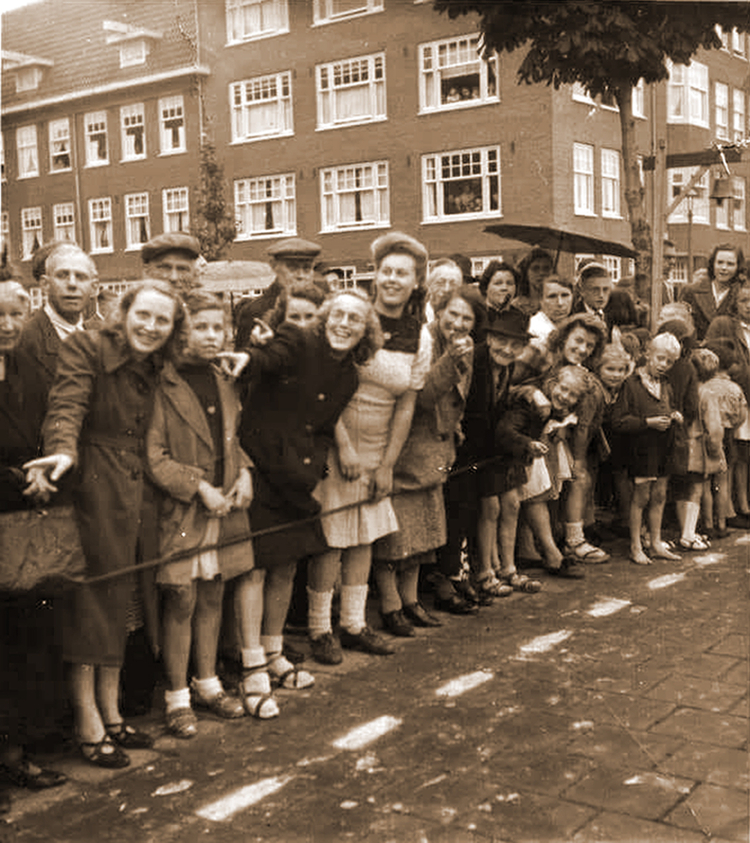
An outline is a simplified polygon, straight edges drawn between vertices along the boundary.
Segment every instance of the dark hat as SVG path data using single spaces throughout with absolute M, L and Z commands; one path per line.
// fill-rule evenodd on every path
M 150 263 L 162 254 L 174 251 L 184 252 L 193 259 L 197 259 L 200 254 L 200 244 L 196 238 L 182 232 L 166 232 L 154 237 L 142 246 L 141 255 L 143 263 Z
M 313 259 L 321 252 L 321 246 L 313 242 L 298 238 L 289 238 L 268 246 L 267 253 L 271 258 L 278 259 L 292 258 Z
M 496 315 L 492 321 L 487 324 L 486 329 L 487 333 L 491 333 L 529 341 L 531 336 L 528 331 L 529 321 L 529 316 L 521 310 L 511 306 L 506 310 Z

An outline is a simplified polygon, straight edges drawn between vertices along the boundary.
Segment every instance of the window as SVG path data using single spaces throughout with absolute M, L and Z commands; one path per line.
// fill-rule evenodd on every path
M 453 151 L 432 155 L 423 156 L 423 221 L 467 219 L 500 216 L 500 166 L 499 147 L 491 147 Z
M 574 143 L 574 212 L 578 215 L 594 215 L 594 147 L 588 144 Z
M 641 78 L 636 86 L 633 87 L 632 92 L 632 108 L 634 117 L 645 118 L 645 84 L 643 78 Z
M 734 55 L 742 58 L 746 58 L 745 45 L 745 34 L 734 28 L 732 31 L 731 42 L 732 40 L 732 51 Z
M 729 36 L 727 32 L 718 24 L 715 25 L 715 30 L 717 34 L 721 40 L 721 49 L 728 51 L 729 47 Z
M 290 235 L 296 234 L 295 174 L 280 175 L 238 180 L 234 181 L 235 215 L 237 227 L 237 239 L 243 240 L 267 236 Z
M 493 261 L 503 262 L 503 257 L 500 255 L 492 255 L 488 256 L 479 256 L 471 257 L 471 273 L 474 278 L 479 278 L 483 273 L 489 264 Z
M 126 249 L 140 249 L 143 243 L 147 242 L 150 238 L 149 211 L 149 197 L 147 193 L 125 195 L 126 237 Z
M 745 95 L 743 90 L 737 89 L 733 89 L 733 138 L 735 142 L 743 141 L 745 135 Z
M 148 53 L 148 47 L 145 39 L 138 39 L 122 42 L 119 47 L 120 63 L 121 68 L 145 64 Z
M 729 139 L 729 89 L 727 84 L 717 82 L 715 85 L 715 129 L 717 138 L 724 139 Z
M 572 97 L 574 100 L 588 104 L 595 104 L 595 101 L 582 83 L 578 82 L 574 82 L 572 85 Z
M 109 163 L 107 132 L 107 116 L 105 110 L 86 114 L 84 118 L 86 153 L 86 165 L 90 167 L 104 165 Z
M 160 150 L 162 155 L 186 151 L 186 136 L 184 110 L 184 103 L 182 95 L 159 99 L 160 129 Z
M 70 125 L 67 117 L 49 122 L 50 172 L 68 171 L 72 168 L 71 157 Z
M 54 240 L 68 240 L 72 242 L 76 241 L 75 230 L 75 220 L 74 203 L 65 203 L 55 204 L 53 208 Z
M 460 38 L 423 44 L 419 46 L 420 64 L 420 112 L 468 107 L 488 102 L 498 102 L 497 67 L 496 56 L 484 61 L 479 54 L 479 34 L 473 34 Z
M 381 54 L 368 56 L 321 65 L 316 68 L 317 90 L 318 128 L 327 128 L 343 125 L 386 119 L 385 54 Z
M 688 66 L 676 64 L 670 64 L 670 73 L 668 85 L 668 123 L 686 123 L 708 127 L 708 67 L 697 62 L 691 62 Z
M 39 167 L 37 145 L 37 133 L 35 124 L 30 126 L 20 127 L 16 130 L 16 138 L 18 165 L 18 177 L 23 178 L 35 176 L 39 176 Z
M 602 217 L 621 217 L 620 191 L 620 154 L 618 150 L 602 149 L 601 154 L 602 190 Z
M 185 232 L 189 231 L 189 195 L 187 186 L 178 188 L 164 189 L 162 193 L 163 205 L 164 227 L 165 232 L 183 231 Z
M 383 11 L 384 5 L 384 0 L 314 0 L 313 14 L 315 24 L 331 22 L 353 16 Z
M 126 106 L 120 108 L 121 122 L 121 131 L 122 161 L 142 159 L 146 157 L 145 134 L 145 120 L 143 103 Z
M 21 215 L 22 241 L 22 260 L 30 260 L 43 241 L 42 226 L 42 212 L 41 207 L 22 208 Z
M 323 275 L 334 270 L 336 270 L 344 275 L 338 281 L 336 289 L 340 290 L 353 289 L 357 287 L 357 268 L 353 265 L 341 265 L 337 266 L 329 266 L 324 270 Z
M 226 0 L 227 39 L 229 43 L 238 43 L 249 39 L 265 37 L 284 33 L 289 31 L 288 15 L 288 0 Z
M 744 177 L 734 176 L 732 180 L 734 202 L 733 215 L 733 226 L 735 230 L 746 231 L 746 185 Z
M 16 93 L 21 93 L 37 89 L 41 82 L 43 72 L 41 67 L 35 65 L 33 66 L 23 67 L 18 69 L 15 74 L 16 88 Z
M 710 173 L 708 169 L 698 182 L 694 185 L 693 189 L 696 194 L 692 201 L 693 213 L 693 223 L 709 225 L 710 219 L 709 181 Z M 681 190 L 690 180 L 697 168 L 675 168 L 667 170 L 669 182 L 670 201 L 678 196 Z M 688 200 L 683 199 L 667 220 L 668 224 L 681 223 L 686 223 L 688 219 Z
M 9 215 L 7 211 L 0 212 L 0 251 L 10 256 L 11 254 Z
M 7 181 L 7 178 L 5 166 L 4 143 L 4 135 L 0 132 L 0 181 L 4 182 Z
M 110 196 L 89 200 L 90 237 L 91 243 L 91 252 L 113 252 L 112 237 L 112 205 Z
M 291 87 L 291 73 L 285 72 L 269 76 L 255 78 L 230 85 L 232 108 L 232 140 L 236 142 L 293 134 Z
M 322 212 L 322 230 L 329 231 L 386 226 L 389 224 L 389 182 L 387 161 L 356 164 L 321 170 Z
M 605 255 L 602 259 L 602 262 L 607 269 L 611 278 L 615 283 L 619 281 L 622 276 L 622 260 L 618 257 Z

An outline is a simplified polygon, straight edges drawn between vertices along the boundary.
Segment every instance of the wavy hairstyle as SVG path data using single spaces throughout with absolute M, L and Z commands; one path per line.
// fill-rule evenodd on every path
M 738 280 L 744 271 L 744 257 L 742 249 L 738 246 L 731 244 L 720 244 L 713 248 L 708 260 L 707 267 L 709 278 L 713 281 L 715 278 L 715 261 L 719 251 L 729 251 L 735 254 L 737 261 L 737 269 L 733 279 Z
M 175 306 L 172 330 L 165 344 L 158 352 L 166 358 L 174 359 L 178 355 L 184 334 L 185 312 L 185 307 L 181 296 L 171 283 L 156 279 L 145 279 L 138 284 L 124 293 L 120 300 L 120 314 L 111 327 L 102 329 L 126 338 L 125 320 L 139 293 L 147 291 L 154 291 L 172 300 Z
M 607 337 L 607 327 L 599 318 L 592 314 L 583 312 L 574 314 L 565 319 L 550 335 L 547 342 L 548 351 L 555 362 L 562 362 L 562 352 L 569 335 L 575 328 L 580 327 L 596 336 L 596 342 L 594 348 L 586 363 L 590 364 L 596 361 L 604 347 Z
M 487 266 L 480 277 L 478 284 L 479 289 L 483 296 L 486 296 L 487 290 L 490 282 L 495 273 L 500 272 L 507 272 L 512 275 L 516 290 L 514 294 L 519 295 L 519 286 L 521 282 L 521 276 L 517 269 L 506 261 L 492 260 Z
M 336 300 L 346 296 L 352 297 L 366 304 L 367 308 L 365 334 L 351 353 L 356 364 L 363 365 L 384 345 L 384 339 L 379 317 L 368 294 L 359 288 L 353 288 L 334 293 L 327 298 L 318 311 L 316 320 L 311 329 L 318 337 L 325 338 L 325 327 Z
M 417 284 L 405 306 L 404 314 L 409 315 L 418 320 L 420 324 L 424 322 L 424 312 L 426 293 L 426 274 L 428 258 L 428 253 L 424 245 L 414 238 L 402 232 L 394 231 L 380 236 L 371 244 L 371 252 L 375 266 L 377 272 L 383 260 L 390 254 L 405 254 L 410 256 L 414 259 Z

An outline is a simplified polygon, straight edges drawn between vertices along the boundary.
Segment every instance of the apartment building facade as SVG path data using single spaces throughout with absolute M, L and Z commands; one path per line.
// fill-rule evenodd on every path
M 386 229 L 404 229 L 424 242 L 434 258 L 458 252 L 471 256 L 477 272 L 494 255 L 516 260 L 529 248 L 485 232 L 486 225 L 503 222 L 562 227 L 621 242 L 629 242 L 617 110 L 592 100 L 579 87 L 554 88 L 516 84 L 517 54 L 481 58 L 478 20 L 469 16 L 452 20 L 415 0 L 150 0 L 148 4 L 122 0 L 45 0 L 3 15 L 3 237 L 27 273 L 34 246 L 54 236 L 75 239 L 94 254 L 102 278 L 111 281 L 138 278 L 140 243 L 162 230 L 189 229 L 198 187 L 200 140 L 208 136 L 215 144 L 239 231 L 226 256 L 238 260 L 264 260 L 269 244 L 293 234 L 321 242 L 325 263 L 343 268 L 349 279 L 369 275 L 369 243 Z M 669 83 L 635 90 L 637 143 L 644 157 L 664 135 L 670 152 L 706 148 L 723 130 L 729 142 L 748 135 L 747 44 L 744 36 L 729 32 L 726 49 L 697 56 L 690 68 L 674 67 Z M 691 238 L 695 255 L 707 254 L 719 238 L 742 244 L 747 236 L 746 163 L 732 168 L 734 200 L 717 209 L 709 198 L 714 173 L 708 172 L 693 203 Z M 686 211 L 681 205 L 669 218 L 669 236 L 686 253 Z M 669 192 L 679 191 L 690 173 L 669 171 Z M 624 261 L 603 256 L 617 276 L 629 270 Z M 562 255 L 559 269 L 572 273 L 575 256 Z M 652 176 L 644 175 L 647 201 L 653 205 Z

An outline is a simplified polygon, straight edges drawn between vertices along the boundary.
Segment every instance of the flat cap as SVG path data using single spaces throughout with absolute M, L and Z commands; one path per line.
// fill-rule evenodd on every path
M 321 246 L 313 242 L 298 238 L 288 238 L 271 245 L 267 248 L 267 253 L 270 257 L 278 259 L 289 258 L 315 258 L 321 251 Z
M 171 251 L 178 251 L 186 253 L 196 260 L 200 254 L 200 244 L 196 238 L 182 232 L 167 232 L 154 237 L 143 245 L 141 251 L 141 255 L 143 263 L 149 263 L 161 255 Z

